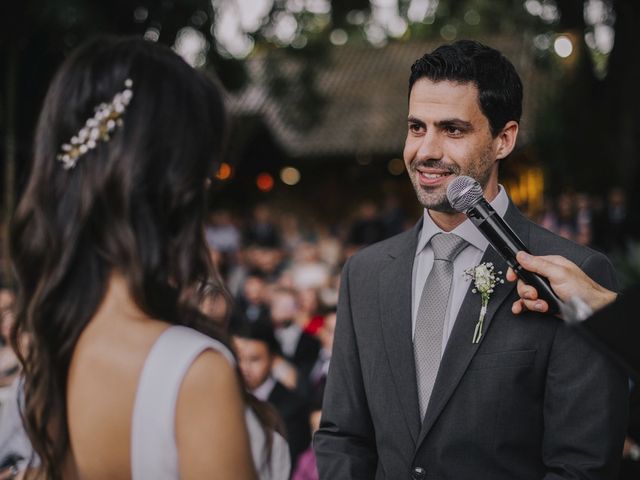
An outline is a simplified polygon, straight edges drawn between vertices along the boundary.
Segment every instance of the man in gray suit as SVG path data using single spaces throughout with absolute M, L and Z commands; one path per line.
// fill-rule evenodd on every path
M 510 306 L 518 298 L 513 283 L 500 281 L 508 267 L 467 218 L 451 209 L 446 198 L 446 187 L 456 175 L 470 175 L 482 185 L 485 197 L 536 255 L 559 254 L 569 258 L 605 287 L 615 288 L 614 270 L 603 255 L 569 242 L 533 224 L 521 215 L 498 182 L 498 165 L 514 148 L 521 114 L 522 84 L 513 66 L 500 52 L 475 42 L 461 41 L 439 48 L 417 60 L 411 68 L 408 128 L 403 158 L 420 202 L 425 208 L 423 217 L 412 230 L 362 250 L 348 261 L 343 270 L 333 354 L 327 382 L 322 420 L 314 441 L 321 479 L 444 479 L 467 480 L 614 479 L 622 450 L 627 414 L 627 380 L 623 372 L 568 327 L 544 314 L 528 312 L 515 317 Z M 493 266 L 494 281 L 485 310 L 481 307 L 483 286 L 465 277 L 465 271 L 486 273 Z

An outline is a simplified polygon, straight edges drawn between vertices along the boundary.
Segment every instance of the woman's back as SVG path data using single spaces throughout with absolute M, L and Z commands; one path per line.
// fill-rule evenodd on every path
M 221 329 L 200 310 L 201 288 L 206 281 L 219 285 L 203 234 L 208 182 L 220 157 L 226 123 L 222 92 L 208 76 L 192 68 L 170 48 L 138 38 L 102 37 L 90 40 L 67 57 L 51 83 L 37 127 L 29 179 L 12 221 L 11 248 L 19 290 L 14 339 L 25 334 L 30 340 L 23 350 L 25 428 L 40 460 L 41 475 L 50 480 L 73 478 L 70 469 L 85 479 L 131 478 L 132 421 L 140 377 L 146 358 L 160 335 L 172 324 L 200 332 L 205 339 L 225 339 Z M 172 395 L 170 418 L 164 418 L 179 458 L 179 478 L 253 478 L 241 391 L 235 370 L 221 354 L 205 349 L 175 379 L 166 381 Z M 143 402 L 153 408 L 156 398 Z
M 189 465 L 187 456 L 198 457 L 197 453 L 182 451 L 179 444 L 193 444 L 190 449 L 200 450 L 203 457 L 217 455 L 212 431 L 206 432 L 207 411 L 199 411 L 186 397 L 195 393 L 209 395 L 212 407 L 236 385 L 227 385 L 232 368 L 223 347 L 216 348 L 215 341 L 191 329 L 177 327 L 145 317 L 128 297 L 124 280 L 116 278 L 110 282 L 110 287 L 98 311 L 79 339 L 72 360 L 68 384 L 68 420 L 73 459 L 69 464 L 77 477 L 88 480 L 115 479 L 168 479 L 186 478 L 197 466 Z M 251 458 L 239 456 L 229 479 L 243 471 L 250 472 Z M 236 407 L 226 404 L 223 415 L 242 415 L 242 403 L 239 398 Z M 221 459 L 215 470 L 224 476 L 225 462 Z M 202 385 L 202 370 L 208 378 L 212 369 L 216 375 Z M 188 437 L 202 438 L 205 443 L 199 445 Z M 246 437 L 246 432 L 236 431 L 231 436 Z M 199 417 L 203 423 L 192 430 Z M 178 476 L 178 454 L 181 460 Z M 185 388 L 198 391 L 185 392 Z M 181 409 L 180 403 L 189 405 Z

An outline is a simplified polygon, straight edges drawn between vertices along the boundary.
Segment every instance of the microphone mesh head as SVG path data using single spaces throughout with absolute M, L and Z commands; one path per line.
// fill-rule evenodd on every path
M 483 195 L 482 188 L 478 182 L 472 178 L 467 176 L 457 176 L 448 186 L 446 195 L 449 202 L 454 210 L 464 213 L 479 202 Z

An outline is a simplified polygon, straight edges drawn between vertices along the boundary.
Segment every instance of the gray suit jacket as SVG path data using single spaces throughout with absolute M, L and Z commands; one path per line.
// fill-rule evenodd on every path
M 628 387 L 624 372 L 573 330 L 554 318 L 532 312 L 514 317 L 510 308 L 517 295 L 513 283 L 499 284 L 489 302 L 481 344 L 471 344 L 480 309 L 480 296 L 468 291 L 447 344 L 425 419 L 419 417 L 411 328 L 412 270 L 420 223 L 414 229 L 363 250 L 350 259 L 343 271 L 333 354 L 326 388 L 321 425 L 314 440 L 321 479 L 489 479 L 493 480 L 612 479 L 616 475 L 626 427 Z M 590 276 L 609 288 L 615 288 L 614 270 L 605 256 L 561 238 L 528 221 L 511 204 L 504 218 L 535 255 L 560 254 L 579 264 Z M 482 259 L 506 273 L 506 264 L 490 246 Z

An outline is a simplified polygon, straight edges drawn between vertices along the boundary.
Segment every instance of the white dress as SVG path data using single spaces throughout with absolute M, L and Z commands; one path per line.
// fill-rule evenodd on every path
M 134 404 L 132 422 L 131 455 L 132 480 L 179 480 L 178 456 L 175 438 L 175 412 L 179 390 L 185 375 L 196 358 L 205 350 L 212 349 L 224 355 L 231 364 L 235 365 L 234 357 L 223 344 L 199 332 L 185 326 L 172 326 L 162 333 L 151 349 L 145 361 L 140 378 Z M 266 437 L 254 413 L 247 408 L 245 416 L 250 434 L 252 452 L 261 480 L 283 480 L 288 478 L 290 467 L 288 448 L 285 440 L 275 432 L 274 435 L 270 463 L 264 455 Z

